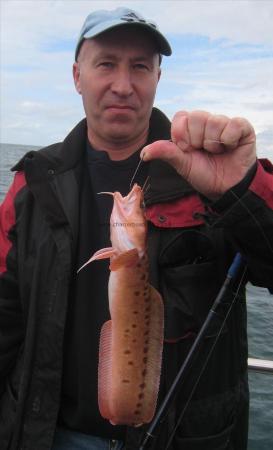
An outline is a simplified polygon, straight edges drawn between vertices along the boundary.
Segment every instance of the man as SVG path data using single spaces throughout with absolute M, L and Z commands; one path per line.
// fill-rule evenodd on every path
M 167 41 L 154 25 L 129 8 L 119 8 L 113 11 L 97 11 L 88 16 L 80 33 L 73 70 L 76 89 L 82 97 L 86 118 L 77 125 L 61 144 L 55 144 L 37 152 L 30 152 L 17 164 L 14 182 L 1 208 L 0 349 L 0 449 L 56 450 L 101 449 L 115 448 L 138 449 L 146 427 L 113 426 L 100 416 L 97 403 L 97 373 L 99 332 L 103 323 L 109 318 L 107 288 L 109 274 L 108 263 L 102 261 L 91 264 L 77 276 L 76 271 L 93 251 L 109 245 L 109 218 L 112 206 L 111 198 L 95 195 L 101 191 L 119 191 L 126 195 L 140 157 L 144 160 L 135 176 L 135 181 L 142 186 L 148 175 L 150 187 L 145 194 L 151 283 L 161 292 L 165 306 L 165 339 L 160 391 L 158 405 L 162 401 L 186 356 L 222 284 L 236 252 L 241 251 L 247 265 L 226 295 L 226 304 L 236 300 L 216 346 L 206 366 L 205 362 L 214 342 L 217 324 L 211 325 L 193 370 L 153 443 L 154 450 L 166 449 L 168 440 L 202 370 L 202 375 L 169 448 L 193 450 L 245 450 L 247 446 L 248 403 L 246 315 L 244 288 L 246 280 L 273 289 L 273 168 L 270 162 L 256 162 L 254 129 L 246 119 L 212 115 L 201 111 L 176 113 L 171 125 L 160 110 L 152 108 L 160 71 L 161 56 L 172 54 Z

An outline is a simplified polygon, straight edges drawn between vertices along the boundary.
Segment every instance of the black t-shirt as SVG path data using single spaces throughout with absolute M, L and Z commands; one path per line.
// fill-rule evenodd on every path
M 71 292 L 68 311 L 64 344 L 64 357 L 62 394 L 59 418 L 59 424 L 69 429 L 108 438 L 119 439 L 124 438 L 125 427 L 111 425 L 109 421 L 102 418 L 98 408 L 97 381 L 98 356 L 100 331 L 104 322 L 110 319 L 108 299 L 109 260 L 93 261 L 76 276 L 71 287 Z M 82 174 L 78 250 L 75 272 L 95 251 L 111 245 L 109 220 L 113 205 L 113 197 L 97 193 L 104 191 L 118 191 L 123 195 L 127 195 L 130 188 L 130 183 L 139 161 L 140 150 L 124 161 L 111 161 L 106 152 L 93 150 L 88 143 L 85 163 Z M 148 174 L 148 163 L 142 163 L 134 181 L 143 186 Z

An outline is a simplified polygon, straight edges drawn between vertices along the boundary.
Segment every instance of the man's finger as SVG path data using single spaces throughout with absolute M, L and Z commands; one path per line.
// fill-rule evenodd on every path
M 177 144 L 177 143 L 181 142 L 182 144 L 181 148 L 185 148 L 189 146 L 190 146 L 190 138 L 188 126 L 188 119 L 189 113 L 185 111 L 180 111 L 175 114 L 175 115 L 172 121 L 171 130 L 171 136 L 173 143 Z
M 251 125 L 248 121 L 240 117 L 236 117 L 229 120 L 226 125 L 221 135 L 221 141 L 225 143 L 227 146 L 231 146 L 236 147 L 243 143 L 252 143 L 255 139 L 255 131 Z
M 188 124 L 189 136 L 191 147 L 195 148 L 196 149 L 201 149 L 203 146 L 204 137 L 206 125 L 211 115 L 210 113 L 203 111 L 195 111 L 191 113 L 190 113 L 188 117 Z
M 165 161 L 171 165 L 180 175 L 187 179 L 189 175 L 192 161 L 191 154 L 190 152 L 185 151 L 179 146 L 170 141 L 161 140 L 147 146 L 142 149 L 140 156 L 144 161 L 148 161 L 154 159 L 160 159 Z
M 140 156 L 143 161 L 148 161 L 154 159 L 161 159 L 166 161 L 170 163 L 175 163 L 178 157 L 178 149 L 176 145 L 172 142 L 167 140 L 160 140 L 155 142 L 144 147 L 141 152 Z
M 204 137 L 203 148 L 209 151 L 216 152 L 223 152 L 223 142 L 221 141 L 221 137 L 222 133 L 226 126 L 229 120 L 229 118 L 223 115 L 210 115 L 207 120 L 205 128 Z

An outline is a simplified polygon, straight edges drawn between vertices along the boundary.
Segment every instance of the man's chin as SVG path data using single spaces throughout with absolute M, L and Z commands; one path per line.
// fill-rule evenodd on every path
M 119 141 L 130 140 L 135 133 L 136 127 L 128 124 L 121 123 L 113 127 L 109 127 L 107 134 L 108 134 L 108 137 L 114 141 Z

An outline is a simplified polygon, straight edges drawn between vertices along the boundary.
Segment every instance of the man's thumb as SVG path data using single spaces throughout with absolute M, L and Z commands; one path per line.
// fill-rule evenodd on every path
M 148 145 L 143 148 L 140 154 L 140 158 L 144 161 L 149 161 L 155 159 L 159 159 L 164 160 L 169 163 L 175 167 L 178 163 L 179 159 L 179 154 L 180 152 L 177 146 L 172 142 L 168 140 L 160 140 Z

